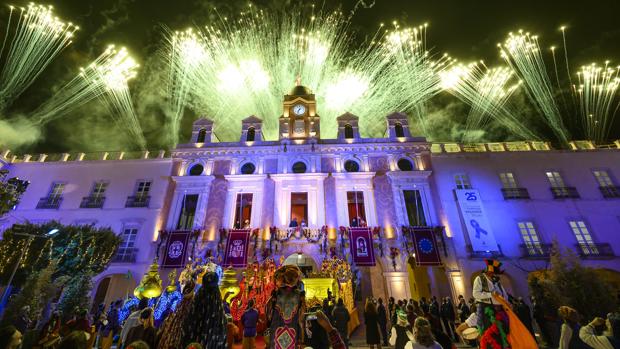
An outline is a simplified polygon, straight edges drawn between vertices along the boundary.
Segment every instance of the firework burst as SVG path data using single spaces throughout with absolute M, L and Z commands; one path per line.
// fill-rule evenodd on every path
M 71 43 L 71 39 L 78 27 L 71 23 L 67 23 L 56 17 L 51 6 L 36 5 L 31 3 L 25 8 L 16 8 L 11 6 L 5 34 L 0 51 L 0 58 L 4 57 L 4 65 L 0 74 L 0 112 L 4 111 L 17 97 L 25 91 L 56 56 Z

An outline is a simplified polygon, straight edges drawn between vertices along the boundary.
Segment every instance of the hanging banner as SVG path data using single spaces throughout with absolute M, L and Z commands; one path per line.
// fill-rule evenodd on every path
M 245 268 L 247 265 L 247 252 L 249 245 L 250 230 L 230 230 L 228 234 L 223 267 Z
M 484 252 L 499 251 L 497 243 L 487 218 L 478 190 L 472 189 L 456 189 L 455 191 L 462 216 L 472 245 L 473 251 Z
M 354 264 L 358 266 L 375 266 L 376 264 L 374 256 L 374 253 L 372 237 L 372 233 L 370 228 L 349 228 L 350 248 Z
M 421 266 L 437 266 L 442 265 L 439 252 L 437 245 L 435 233 L 432 228 L 412 228 L 414 248 L 416 254 L 415 257 L 416 265 Z
M 184 267 L 187 261 L 186 257 L 189 245 L 190 235 L 191 231 L 173 231 L 168 234 L 168 238 L 166 244 L 163 262 L 162 263 L 162 268 L 175 268 Z

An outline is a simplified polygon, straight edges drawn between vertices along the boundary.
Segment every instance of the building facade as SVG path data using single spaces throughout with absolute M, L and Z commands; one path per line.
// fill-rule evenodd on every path
M 256 234 L 250 245 L 249 261 L 260 261 L 267 257 L 298 265 L 306 272 L 317 271 L 323 259 L 334 251 L 351 262 L 346 235 L 340 234 L 340 227 L 366 225 L 374 228 L 375 266 L 354 268 L 361 296 L 407 298 L 470 295 L 474 276 L 483 268 L 483 258 L 494 257 L 504 261 L 506 287 L 515 295 L 527 296 L 527 275 L 548 266 L 550 244 L 554 241 L 578 254 L 587 265 L 596 267 L 617 280 L 620 272 L 618 228 L 620 224 L 620 142 L 603 149 L 587 142 L 572 143 L 572 150 L 553 150 L 544 142 L 523 142 L 468 145 L 433 143 L 411 135 L 406 115 L 397 113 L 386 116 L 385 138 L 361 138 L 357 116 L 347 113 L 339 117 L 337 139 L 321 139 L 315 97 L 307 87 L 297 86 L 283 99 L 283 112 L 279 119 L 279 140 L 264 140 L 261 119 L 253 115 L 243 120 L 239 142 L 213 142 L 214 124 L 206 118 L 195 121 L 190 141 L 168 152 L 37 155 L 14 156 L 8 150 L 0 155 L 0 165 L 15 176 L 32 181 L 17 208 L 0 220 L 0 230 L 22 221 L 42 222 L 54 219 L 66 224 L 92 224 L 112 227 L 124 240 L 109 268 L 96 278 L 95 298 L 104 302 L 130 294 L 156 255 L 160 230 L 199 230 L 193 257 L 221 256 L 225 230 L 247 228 Z M 420 267 L 412 245 L 416 229 L 432 228 L 442 265 Z

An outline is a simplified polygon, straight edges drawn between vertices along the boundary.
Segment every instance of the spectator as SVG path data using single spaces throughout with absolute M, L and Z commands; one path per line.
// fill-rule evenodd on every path
M 389 297 L 388 302 L 388 306 L 389 316 L 390 322 L 393 317 L 395 310 L 396 305 L 394 297 Z M 394 325 L 393 322 L 392 325 Z
M 453 304 L 449 297 L 445 297 L 441 305 L 440 312 L 440 316 L 444 329 L 444 333 L 451 337 L 453 341 L 456 341 L 455 328 L 455 321 L 456 317 Z
M 327 316 L 331 323 L 332 321 L 333 323 L 332 315 L 334 306 L 330 302 L 327 298 L 323 300 L 322 309 L 323 313 Z
M 532 321 L 531 312 L 529 306 L 525 304 L 522 297 L 518 297 L 515 302 L 513 306 L 514 313 L 516 314 L 519 319 L 526 327 L 530 333 L 534 336 L 534 331 L 532 325 Z
M 88 311 L 85 309 L 77 308 L 73 318 L 66 323 L 66 325 L 71 332 L 77 330 L 82 331 L 87 333 L 91 333 L 91 327 L 90 322 L 88 318 Z
M 408 304 L 410 305 L 407 305 L 406 310 L 407 320 L 409 324 L 409 330 L 412 331 L 413 331 L 413 325 L 415 322 L 416 317 L 417 319 L 417 315 L 414 310 L 414 306 L 412 304 Z
M 378 318 L 378 322 L 381 333 L 381 335 L 383 339 L 383 344 L 384 346 L 388 346 L 387 326 L 387 320 L 388 322 L 386 307 L 384 306 L 382 298 L 378 298 L 377 302 L 378 302 L 377 308 Z
M 381 349 L 381 344 L 379 331 L 378 318 L 377 310 L 375 305 L 371 298 L 367 298 L 364 313 L 364 317 L 366 328 L 366 342 L 369 346 L 370 349 L 376 348 Z
M 232 316 L 229 314 L 226 315 L 227 321 L 227 349 L 232 349 L 234 344 L 235 338 L 238 335 L 239 331 L 238 327 L 234 324 Z
M 608 330 L 606 322 L 603 318 L 597 317 L 587 325 L 580 328 L 578 335 L 581 341 L 588 345 L 594 349 L 614 349 L 615 347 L 607 336 L 602 335 L 604 331 Z M 576 332 L 573 336 L 577 336 Z
M 319 324 L 317 315 L 317 318 L 313 320 L 307 320 L 306 327 L 309 331 L 307 332 L 309 339 L 305 342 L 312 348 L 328 348 L 330 344 L 330 339 L 329 341 L 328 335 L 325 329 Z M 310 313 L 314 313 L 316 315 L 317 312 L 321 311 L 321 308 L 318 304 L 309 310 Z
M 432 296 L 432 299 L 429 308 L 429 312 L 431 316 L 431 317 L 427 319 L 429 320 L 434 328 L 439 328 L 441 327 L 440 316 L 440 305 L 436 297 L 437 296 Z
M 317 319 L 317 323 L 324 329 L 327 334 L 332 348 L 335 349 L 345 349 L 346 345 L 342 338 L 339 334 L 339 331 L 334 328 L 329 321 L 326 315 L 320 311 L 316 312 Z
M 126 340 L 129 332 L 132 328 L 140 324 L 140 315 L 142 311 L 148 306 L 148 298 L 144 298 L 139 301 L 137 309 L 131 313 L 124 323 L 122 329 L 120 336 L 120 340 L 121 344 L 119 346 L 126 344 L 128 344 Z
M 459 295 L 458 298 L 457 311 L 460 323 L 462 323 L 466 321 L 470 314 L 469 309 L 469 305 L 468 307 L 467 303 L 462 295 Z
M 101 349 L 110 349 L 112 346 L 114 337 L 119 333 L 121 328 L 119 322 L 119 314 L 118 309 L 122 304 L 122 300 L 118 300 L 111 303 L 110 308 L 107 313 L 104 322 L 101 332 Z
M 580 338 L 579 334 L 580 332 L 579 315 L 575 309 L 566 306 L 562 306 L 558 309 L 558 313 L 563 322 L 561 328 L 561 332 L 559 344 L 559 349 L 574 349 L 589 348 Z
M 60 312 L 54 312 L 50 318 L 40 331 L 38 340 L 38 344 L 43 348 L 50 347 L 56 344 L 60 341 L 60 331 L 61 327 Z
M 22 344 L 22 334 L 16 327 L 12 325 L 8 325 L 0 328 L 0 349 L 16 349 L 21 348 Z
M 443 349 L 441 345 L 437 342 L 435 340 L 432 333 L 431 326 L 430 322 L 426 319 L 422 317 L 416 319 L 414 326 L 413 341 L 409 342 L 406 347 L 408 349 Z
M 469 309 L 469 313 L 476 313 L 477 311 L 476 303 L 474 298 L 470 298 L 468 302 Z
M 57 349 L 87 349 L 89 336 L 85 331 L 77 330 L 72 332 L 67 336 L 64 337 L 60 343 Z
M 297 220 L 296 216 L 295 218 L 294 216 L 289 224 L 289 227 L 294 228 L 298 227 L 299 226 Z
M 156 340 L 156 330 L 154 326 L 153 310 L 150 308 L 146 308 L 141 311 L 139 320 L 140 324 L 131 328 L 128 333 L 126 339 L 126 343 L 132 343 L 138 341 L 143 341 L 147 343 L 151 348 L 155 348 Z
M 344 305 L 343 299 L 339 298 L 335 307 L 332 313 L 332 317 L 334 325 L 340 335 L 341 339 L 348 345 L 348 323 L 350 319 L 349 311 Z
M 241 318 L 241 323 L 243 327 L 243 334 L 242 349 L 255 349 L 255 338 L 257 334 L 257 326 L 259 318 L 259 313 L 254 307 L 254 300 L 250 299 L 248 302 L 248 306 Z
M 429 303 L 427 301 L 425 297 L 422 297 L 420 301 L 420 306 L 422 310 L 422 313 L 425 314 L 429 313 L 430 309 Z
M 394 349 L 404 349 L 406 345 L 409 341 L 413 340 L 413 335 L 410 330 L 410 324 L 407 319 L 407 313 L 398 310 L 396 317 L 396 321 L 392 328 L 391 333 L 389 344 L 394 345 Z

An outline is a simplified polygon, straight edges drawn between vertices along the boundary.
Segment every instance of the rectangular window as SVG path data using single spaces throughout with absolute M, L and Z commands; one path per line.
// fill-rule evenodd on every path
M 518 227 L 526 248 L 529 255 L 541 255 L 544 253 L 540 239 L 533 222 L 527 221 L 518 222 Z
M 577 220 L 575 221 L 569 221 L 570 228 L 575 236 L 578 243 L 579 247 L 584 255 L 594 255 L 598 254 L 598 249 L 592 238 L 592 237 L 584 221 Z
M 407 215 L 409 226 L 425 226 L 427 225 L 425 217 L 424 208 L 422 202 L 421 194 L 419 190 L 403 190 L 403 193 L 405 205 L 407 211 Z
M 178 220 L 176 229 L 181 230 L 189 230 L 193 229 L 194 220 L 197 207 L 198 200 L 199 194 L 186 194 L 183 198 L 181 205 L 182 205 L 181 212 Z
M 546 174 L 548 180 L 552 188 L 564 188 L 565 184 L 563 179 L 559 172 L 555 171 L 547 171 Z
M 253 193 L 238 193 L 237 196 L 235 208 L 235 223 L 234 225 L 235 229 L 250 229 L 251 219 L 252 205 Z
M 291 220 L 288 227 L 307 227 L 308 211 L 308 192 L 295 192 L 291 194 Z
M 363 227 L 367 226 L 365 213 L 364 198 L 363 191 L 347 191 L 347 200 L 348 214 L 349 222 L 351 227 Z
M 130 227 L 124 229 L 121 235 L 121 242 L 119 245 L 114 261 L 119 262 L 130 262 L 135 261 L 135 257 L 136 251 L 135 244 L 138 231 L 138 228 L 134 227 Z
M 609 187 L 614 185 L 607 171 L 603 170 L 595 170 L 593 171 L 592 171 L 600 187 Z
M 107 182 L 103 181 L 99 181 L 94 184 L 91 194 L 91 197 L 95 199 L 100 199 L 104 197 L 108 184 Z
M 53 200 L 61 198 L 62 196 L 63 190 L 64 192 L 65 183 L 53 183 L 49 193 L 48 196 L 51 200 Z
M 136 187 L 135 194 L 136 198 L 144 198 L 148 196 L 149 194 L 152 182 L 150 181 L 138 181 Z
M 469 177 L 467 174 L 457 174 L 453 176 L 455 180 L 456 189 L 472 189 L 472 188 Z
M 500 179 L 502 183 L 502 187 L 506 189 L 513 189 L 518 187 L 516 180 L 514 177 L 513 173 L 509 172 L 505 172 L 499 174 Z

